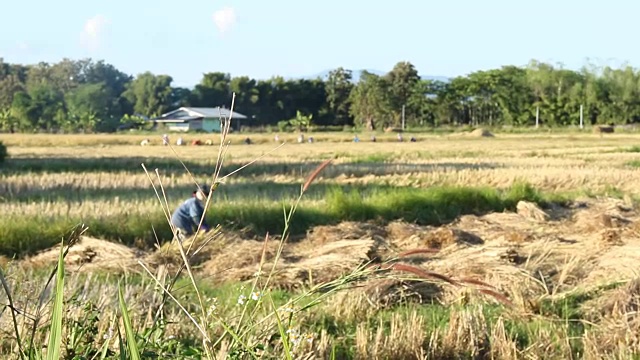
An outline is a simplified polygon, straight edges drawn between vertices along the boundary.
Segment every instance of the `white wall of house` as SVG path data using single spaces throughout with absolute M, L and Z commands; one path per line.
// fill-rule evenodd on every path
M 195 120 L 185 123 L 166 123 L 166 126 L 169 131 L 176 132 L 182 132 L 193 131 L 197 130 L 202 129 L 202 121 L 200 120 Z
M 167 129 L 172 132 L 187 132 L 189 129 L 189 124 L 187 123 L 172 123 L 174 124 L 169 123 L 168 125 L 167 123 Z

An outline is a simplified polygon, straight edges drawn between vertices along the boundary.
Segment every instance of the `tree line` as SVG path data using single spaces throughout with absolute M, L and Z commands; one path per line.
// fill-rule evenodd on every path
M 526 66 L 508 66 L 486 71 L 478 71 L 444 81 L 422 79 L 415 67 L 409 62 L 398 62 L 387 74 L 379 75 L 363 71 L 355 83 L 352 71 L 344 68 L 333 69 L 325 78 L 287 80 L 282 77 L 260 80 L 218 72 L 204 73 L 200 82 L 192 89 L 174 86 L 170 75 L 147 72 L 132 76 L 103 61 L 65 59 L 53 64 L 43 62 L 31 65 L 5 63 L 0 57 L 0 132 L 100 132 L 115 131 L 121 125 L 142 124 L 145 117 L 154 117 L 182 106 L 207 107 L 229 106 L 232 94 L 236 93 L 235 110 L 252 118 L 251 126 L 283 126 L 311 120 L 315 126 L 353 126 L 371 129 L 400 126 L 403 118 L 407 127 L 434 127 L 445 125 L 502 126 L 526 126 L 535 124 L 537 110 L 541 125 L 565 126 L 578 124 L 582 105 L 585 124 L 628 124 L 640 121 L 640 72 L 629 66 L 619 68 L 588 66 L 576 71 L 533 60 Z

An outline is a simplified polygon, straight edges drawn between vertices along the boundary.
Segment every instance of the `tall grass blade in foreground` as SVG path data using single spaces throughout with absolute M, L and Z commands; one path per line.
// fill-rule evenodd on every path
M 119 283 L 118 290 L 118 295 L 119 305 L 122 315 L 123 323 L 125 331 L 125 335 L 127 340 L 127 346 L 129 350 L 129 358 L 135 360 L 140 360 L 140 354 L 137 345 L 134 331 L 131 322 L 129 314 L 122 290 L 122 287 Z
M 290 344 L 290 339 L 289 339 L 286 331 L 274 302 L 270 293 L 269 295 L 269 304 L 273 310 L 273 314 L 274 314 L 277 322 L 277 326 L 281 337 L 285 355 L 288 360 L 292 360 L 292 354 Z
M 62 340 L 63 303 L 64 301 L 64 244 L 61 243 L 60 252 L 58 262 L 56 278 L 55 297 L 52 313 L 52 318 L 50 327 L 49 340 L 47 350 L 47 360 L 56 360 L 60 359 Z
M 36 334 L 39 327 L 39 323 L 43 316 L 43 305 L 46 300 L 49 287 L 56 277 L 59 272 L 60 266 L 64 264 L 64 260 L 73 246 L 78 243 L 83 235 L 88 229 L 84 224 L 80 224 L 72 229 L 71 232 L 67 238 L 67 245 L 62 254 L 63 260 L 62 262 L 58 262 L 51 272 L 38 300 L 37 310 L 34 317 L 29 341 L 29 348 L 27 356 L 30 360 L 34 356 L 34 342 L 36 338 Z M 61 252 L 63 247 L 61 243 Z
M 17 311 L 15 307 L 13 297 L 12 297 L 8 282 L 6 280 L 4 273 L 0 267 L 0 281 L 7 297 L 8 302 L 8 306 L 11 311 L 12 321 L 17 344 L 18 346 L 18 350 L 22 358 L 26 356 L 22 347 L 22 343 L 18 327 L 18 321 L 16 315 Z

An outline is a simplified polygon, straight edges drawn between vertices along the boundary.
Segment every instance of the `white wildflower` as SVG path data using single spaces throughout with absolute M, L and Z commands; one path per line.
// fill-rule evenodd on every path
M 252 300 L 257 301 L 259 300 L 262 295 L 261 294 L 259 291 L 255 291 L 257 292 L 253 292 L 251 296 Z
M 314 338 L 313 335 L 314 334 L 306 333 L 305 336 L 307 343 L 311 344 L 312 343 Z
M 238 304 L 240 305 L 244 305 L 247 298 L 245 295 L 241 294 L 238 299 Z
M 290 328 L 285 332 L 287 333 L 289 337 L 289 341 L 295 346 L 297 346 L 298 345 L 300 341 L 300 337 L 299 330 Z
M 112 338 L 114 333 L 114 329 L 110 327 L 107 332 L 103 335 L 103 339 L 108 340 Z
M 211 303 L 208 310 L 207 315 L 210 316 L 216 312 L 217 308 L 218 301 L 217 298 L 212 298 L 208 300 Z

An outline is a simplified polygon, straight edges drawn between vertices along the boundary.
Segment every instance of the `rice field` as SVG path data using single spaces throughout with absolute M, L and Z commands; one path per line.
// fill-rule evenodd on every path
M 297 144 L 292 136 L 280 149 L 267 135 L 254 135 L 256 145 L 232 144 L 222 175 L 228 174 L 261 156 L 257 162 L 228 177 L 214 199 L 215 204 L 210 213 L 212 221 L 237 228 L 249 228 L 257 235 L 281 232 L 281 202 L 296 196 L 304 177 L 323 160 L 334 157 L 333 165 L 325 170 L 301 203 L 301 218 L 307 211 L 310 215 L 297 222 L 296 232 L 303 234 L 310 226 L 349 220 L 371 220 L 357 214 L 345 219 L 345 194 L 353 194 L 351 200 L 375 205 L 372 216 L 395 217 L 390 209 L 383 209 L 390 200 L 418 198 L 422 195 L 462 187 L 473 188 L 485 196 L 508 192 L 516 184 L 527 184 L 547 196 L 608 194 L 636 196 L 640 190 L 637 186 L 640 170 L 633 162 L 640 160 L 640 153 L 635 152 L 638 135 L 613 135 L 602 138 L 592 135 L 545 136 L 539 135 L 502 135 L 492 138 L 465 138 L 453 135 L 419 137 L 419 142 L 396 143 L 391 138 L 374 143 L 364 140 L 360 143 L 336 142 L 337 135 L 329 134 L 325 140 L 320 133 L 314 143 Z M 0 140 L 9 146 L 10 158 L 1 173 L 0 191 L 1 230 L 0 253 L 11 257 L 13 252 L 30 252 L 51 246 L 74 223 L 84 222 L 90 224 L 95 236 L 128 243 L 157 243 L 151 227 L 165 237 L 169 233 L 151 182 L 164 186 L 168 203 L 172 208 L 191 195 L 195 178 L 200 183 L 210 180 L 217 160 L 218 146 L 188 146 L 176 147 L 127 145 L 138 141 L 127 136 L 90 136 L 93 146 L 81 135 L 41 136 L 42 145 L 24 135 L 4 135 Z M 433 216 L 424 215 L 404 220 L 433 223 Z M 140 164 L 154 173 L 151 180 Z M 35 226 L 32 219 L 39 219 Z
M 563 209 L 571 209 L 576 200 L 599 202 L 609 198 L 634 208 L 640 192 L 640 135 L 631 134 L 531 133 L 475 137 L 457 134 L 416 134 L 417 142 L 397 142 L 393 134 L 378 134 L 376 143 L 363 134 L 355 144 L 348 133 L 316 133 L 313 143 L 296 143 L 296 135 L 280 135 L 282 147 L 273 140 L 273 134 L 251 134 L 252 145 L 242 143 L 246 135 L 234 134 L 220 176 L 226 176 L 214 196 L 207 220 L 222 227 L 223 234 L 210 240 L 197 265 L 198 292 L 185 277 L 177 277 L 176 296 L 195 313 L 203 312 L 200 323 L 225 324 L 246 332 L 244 340 L 226 336 L 225 327 L 212 328 L 208 335 L 222 340 L 210 348 L 234 358 L 286 358 L 295 346 L 295 358 L 391 358 L 402 359 L 443 358 L 627 358 L 638 355 L 636 341 L 618 336 L 602 348 L 604 326 L 633 326 L 635 320 L 623 317 L 619 308 L 608 310 L 609 318 L 588 317 L 581 310 L 584 303 L 602 293 L 620 292 L 628 309 L 637 297 L 632 275 L 607 278 L 603 286 L 583 274 L 593 254 L 572 260 L 549 256 L 557 238 L 581 234 L 576 239 L 601 244 L 604 237 L 611 235 L 634 250 L 636 235 L 633 215 L 618 216 L 631 219 L 617 234 L 602 235 L 600 227 L 586 229 L 575 219 L 554 223 L 510 225 L 508 218 L 490 218 L 495 214 L 520 212 L 521 203 L 537 205 L 552 215 Z M 5 259 L 4 272 L 14 286 L 14 298 L 32 313 L 43 306 L 28 302 L 38 296 L 55 261 L 37 253 L 53 247 L 79 223 L 89 226 L 84 235 L 110 244 L 106 253 L 122 246 L 110 263 L 127 260 L 124 273 L 96 265 L 92 270 L 69 270 L 67 285 L 70 322 L 64 329 L 84 334 L 66 342 L 68 359 L 75 353 L 90 358 L 104 353 L 92 344 L 92 335 L 106 341 L 120 319 L 112 298 L 117 292 L 117 280 L 124 281 L 124 295 L 139 333 L 139 346 L 159 357 L 206 358 L 200 329 L 186 321 L 181 309 L 164 298 L 137 261 L 146 261 L 155 277 L 168 282 L 181 259 L 153 185 L 163 187 L 170 210 L 192 194 L 195 182 L 210 183 L 218 157 L 219 139 L 213 136 L 214 146 L 160 146 L 160 135 L 0 135 L 0 141 L 7 145 L 10 157 L 0 170 L 0 253 Z M 342 295 L 344 290 L 362 279 L 364 258 L 393 256 L 378 241 L 402 250 L 434 243 L 433 233 L 467 217 L 501 228 L 497 237 L 510 244 L 500 251 L 516 251 L 513 244 L 530 242 L 529 259 L 518 271 L 532 274 L 527 281 L 515 280 L 512 266 L 499 271 L 509 282 L 488 271 L 463 270 L 506 294 L 518 310 L 506 310 L 501 298 L 446 290 L 438 301 L 424 300 L 432 285 L 423 285 L 417 290 L 411 279 L 379 277 L 365 289 L 395 289 L 393 301 L 380 302 Z M 268 300 L 250 291 L 260 259 L 283 267 Z M 282 324 L 273 317 L 275 309 L 290 306 L 294 299 L 303 310 L 296 314 L 298 337 L 280 334 Z M 285 221 L 286 210 L 298 196 L 307 176 L 323 161 L 333 159 L 304 194 L 290 222 Z M 292 243 L 283 246 L 281 264 L 276 264 L 278 244 L 266 246 L 262 241 L 267 233 L 275 239 L 289 231 Z M 450 265 L 424 262 L 448 277 L 459 275 Z M 445 243 L 458 244 L 462 240 L 443 241 L 440 236 L 437 248 L 447 257 L 456 254 Z M 1 331 L 14 335 L 12 322 L 7 314 L 0 316 Z M 0 353 L 8 354 L 17 349 L 15 341 L 0 341 Z M 132 350 L 119 350 L 114 341 L 104 358 Z M 413 229 L 410 234 L 398 235 L 394 223 Z M 160 312 L 168 319 L 182 319 L 179 324 L 157 322 Z M 364 223 L 384 230 L 375 234 L 360 228 Z M 31 316 L 18 320 L 29 334 Z M 208 140 L 204 135 L 185 135 L 187 145 L 194 139 Z M 203 310 L 202 296 L 218 303 Z M 487 231 L 469 225 L 464 231 L 477 234 Z M 327 235 L 321 240 L 312 237 L 326 227 Z M 238 307 L 239 294 L 245 294 L 246 307 Z M 481 251 L 491 253 L 502 245 L 493 244 Z M 100 241 L 84 252 L 99 252 Z M 589 320 L 603 327 L 585 329 Z M 299 268 L 325 269 L 302 274 Z M 345 238 L 361 241 L 357 243 L 339 244 Z M 48 326 L 48 316 L 43 313 L 41 326 Z M 401 288 L 419 297 L 398 294 Z M 145 138 L 152 140 L 149 146 L 138 145 Z M 484 245 L 494 235 L 482 234 Z M 91 317 L 95 310 L 105 315 L 97 319 Z M 457 238 L 462 225 L 448 236 Z M 34 337 L 44 343 L 45 334 Z M 247 348 L 247 342 L 260 348 Z

